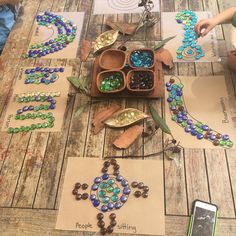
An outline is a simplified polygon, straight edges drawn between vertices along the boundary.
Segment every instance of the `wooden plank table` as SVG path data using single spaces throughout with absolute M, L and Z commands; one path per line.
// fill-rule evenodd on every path
M 71 97 L 66 110 L 62 133 L 44 133 L 40 132 L 10 135 L 0 131 L 0 235 L 81 235 L 83 233 L 54 230 L 67 160 L 68 156 L 93 157 L 101 157 L 107 155 L 138 154 L 142 155 L 161 150 L 163 137 L 160 131 L 156 138 L 141 148 L 136 150 L 143 143 L 142 138 L 125 152 L 117 151 L 111 148 L 111 144 L 115 136 L 122 132 L 105 129 L 96 136 L 92 135 L 91 120 L 96 111 L 115 101 L 111 99 L 91 106 L 79 119 L 73 116 L 79 106 L 90 99 L 78 93 Z M 208 150 L 186 149 L 181 153 L 179 169 L 174 162 L 162 157 L 163 163 L 165 182 L 165 199 L 166 235 L 186 235 L 192 201 L 197 198 L 215 203 L 219 206 L 220 216 L 217 235 L 227 236 L 236 235 L 236 152 L 232 150 Z M 138 14 L 104 15 L 93 16 L 91 12 L 93 0 L 23 0 L 24 11 L 18 20 L 11 34 L 1 57 L 4 70 L 0 72 L 0 125 L 2 125 L 7 103 L 10 97 L 16 76 L 20 67 L 25 66 L 40 65 L 51 66 L 68 65 L 73 66 L 73 75 L 91 76 L 93 58 L 89 58 L 86 62 L 81 63 L 79 59 L 68 60 L 22 59 L 21 55 L 26 49 L 30 41 L 34 19 L 37 13 L 44 11 L 85 11 L 86 13 L 82 37 L 91 40 L 107 29 L 104 23 L 108 18 L 115 20 L 124 20 L 128 22 L 135 22 L 138 18 Z M 235 97 L 236 74 L 228 70 L 226 64 L 226 43 L 229 39 L 229 26 L 217 26 L 217 37 L 219 41 L 220 53 L 223 61 L 219 63 L 176 63 L 174 69 L 164 73 L 184 75 L 225 75 L 230 95 Z M 184 9 L 211 11 L 216 14 L 236 3 L 230 0 L 204 0 L 200 1 L 190 0 L 162 0 L 161 5 L 162 11 L 176 11 Z M 154 29 L 142 30 L 127 44 L 128 48 L 143 46 L 151 46 L 161 39 L 160 24 L 157 24 Z M 145 99 L 123 99 L 116 101 L 123 107 L 135 107 L 145 111 L 147 108 Z M 155 100 L 151 102 L 162 112 L 163 104 L 162 100 Z M 71 87 L 71 93 L 75 92 Z

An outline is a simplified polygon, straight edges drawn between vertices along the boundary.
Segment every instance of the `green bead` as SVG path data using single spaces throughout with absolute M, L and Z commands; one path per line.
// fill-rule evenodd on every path
M 174 115 L 170 118 L 174 121 L 177 121 L 177 116 Z
M 110 198 L 106 196 L 107 197 L 103 197 L 101 200 L 103 204 L 104 203 L 105 204 L 109 202 Z
M 101 189 L 105 189 L 107 186 L 108 185 L 104 182 L 102 182 L 101 184 L 100 182 L 100 187 Z
M 110 186 L 105 190 L 109 193 L 113 192 L 113 188 L 114 187 Z
M 226 142 L 222 140 L 221 140 L 219 144 L 221 145 L 219 146 L 225 146 L 226 144 Z
M 25 128 L 25 132 L 27 132 L 31 130 L 29 126 L 26 126 Z
M 118 198 L 117 195 L 113 195 L 111 198 L 112 201 L 115 202 L 119 199 Z
M 25 120 L 26 118 L 26 116 L 25 115 L 21 115 L 20 118 L 20 120 Z
M 198 128 L 201 128 L 203 124 L 201 122 L 197 122 L 196 125 Z
M 49 123 L 48 126 L 48 128 L 52 128 L 54 125 L 54 123 Z
M 200 128 L 196 128 L 196 131 L 201 134 L 203 134 L 203 130 Z
M 31 129 L 36 129 L 37 127 L 37 125 L 35 124 L 31 124 Z
M 106 192 L 103 190 L 101 190 L 98 192 L 98 196 L 101 197 L 105 197 L 106 196 Z
M 113 191 L 114 195 L 112 196 L 119 194 L 120 193 L 120 189 L 119 188 L 115 188 Z
M 108 179 L 107 182 L 108 185 L 113 185 L 115 183 L 114 179 Z
M 25 131 L 25 127 L 23 126 L 21 126 L 20 129 L 21 132 L 24 132 Z
M 19 120 L 20 119 L 20 115 L 15 115 L 15 120 Z
M 20 131 L 19 128 L 14 128 L 13 132 L 16 133 L 18 133 Z
M 182 127 L 184 127 L 188 126 L 187 122 L 185 121 L 184 120 L 181 124 Z
M 226 142 L 226 146 L 229 148 L 231 148 L 233 146 L 233 142 L 229 140 Z
M 9 134 L 13 133 L 14 132 L 14 128 L 10 127 L 9 127 L 7 131 Z
M 37 126 L 38 129 L 42 128 L 42 124 L 40 123 L 38 123 Z

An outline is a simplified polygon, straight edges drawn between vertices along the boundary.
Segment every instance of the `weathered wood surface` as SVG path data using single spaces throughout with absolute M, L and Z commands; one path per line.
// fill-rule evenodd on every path
M 91 99 L 81 94 L 75 94 L 75 89 L 71 87 L 71 91 L 75 96 L 70 97 L 64 118 L 63 133 L 33 133 L 9 135 L 4 132 L 0 132 L 0 235 L 83 235 L 80 233 L 54 230 L 57 211 L 59 204 L 68 156 L 100 158 L 109 155 L 136 154 L 141 155 L 161 151 L 164 137 L 160 131 L 155 138 L 145 144 L 142 148 L 138 148 L 146 139 L 141 138 L 130 148 L 126 151 L 115 150 L 111 145 L 115 138 L 123 131 L 119 130 L 114 132 L 109 129 L 105 129 L 95 136 L 92 134 L 91 121 L 94 114 L 102 108 L 115 102 L 124 108 L 131 106 L 147 112 L 146 99 L 119 99 L 112 99 L 100 102 L 89 106 L 79 119 L 73 116 L 80 105 Z M 163 162 L 165 193 L 166 235 L 186 235 L 192 201 L 197 198 L 215 203 L 219 206 L 220 212 L 218 235 L 236 235 L 236 151 L 186 149 L 181 153 L 178 165 L 165 157 Z M 84 11 L 86 14 L 81 38 L 93 40 L 102 32 L 108 29 L 104 22 L 108 19 L 131 22 L 135 22 L 138 18 L 137 14 L 104 15 L 93 16 L 92 11 L 92 0 L 23 0 L 24 12 L 18 20 L 11 33 L 1 58 L 4 68 L 0 75 L 0 126 L 2 124 L 6 109 L 18 71 L 21 66 L 43 65 L 47 66 L 68 65 L 73 66 L 73 76 L 91 77 L 93 59 L 91 54 L 88 61 L 81 63 L 79 59 L 63 60 L 52 60 L 38 59 L 22 60 L 21 56 L 26 50 L 31 37 L 33 24 L 35 15 L 45 10 L 57 12 L 64 11 Z M 225 45 L 229 43 L 229 26 L 217 26 L 217 33 L 222 59 L 222 63 L 176 63 L 175 68 L 170 71 L 165 71 L 166 74 L 193 75 L 225 75 L 230 96 L 235 97 L 236 74 L 228 69 L 225 60 L 226 53 Z M 201 1 L 187 0 L 162 0 L 161 5 L 162 11 L 175 11 L 186 9 L 212 11 L 214 15 L 231 6 L 235 5 L 234 1 L 226 0 L 205 0 Z M 142 30 L 126 44 L 129 49 L 137 47 L 149 47 L 161 39 L 161 27 L 159 22 L 153 29 Z M 163 100 L 153 100 L 152 104 L 163 114 Z M 236 115 L 236 105 L 234 111 Z M 119 41 L 116 46 L 122 42 Z

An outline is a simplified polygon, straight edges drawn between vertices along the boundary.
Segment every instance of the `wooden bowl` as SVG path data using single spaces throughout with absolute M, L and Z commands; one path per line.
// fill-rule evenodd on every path
M 140 48 L 142 49 L 136 49 L 131 51 L 128 56 L 128 63 L 131 68 L 136 69 L 149 69 L 154 67 L 155 61 L 155 55 L 153 50 L 145 48 Z M 148 67 L 136 67 L 132 64 L 131 59 L 132 54 L 137 51 L 144 52 L 148 52 L 152 55 L 153 61 L 152 65 Z
M 125 75 L 123 71 L 115 70 L 106 70 L 108 71 L 103 71 L 99 73 L 98 72 L 96 83 L 97 81 L 97 86 L 98 90 L 102 93 L 117 93 L 123 91 L 126 87 L 126 82 Z M 105 91 L 100 89 L 101 82 L 103 81 L 105 77 L 112 75 L 116 74 L 114 73 L 120 73 L 122 77 L 123 81 L 122 82 L 122 86 L 118 89 L 109 91 Z
M 120 50 L 112 49 L 108 49 L 103 52 L 99 58 L 99 65 L 102 69 L 111 70 L 120 70 L 125 66 L 126 62 L 126 54 L 124 51 Z
M 136 69 L 129 71 L 127 75 L 127 88 L 130 93 L 141 94 L 146 94 L 151 93 L 154 89 L 156 85 L 156 81 L 155 74 L 152 70 L 142 69 Z M 153 83 L 152 87 L 149 89 L 132 88 L 131 88 L 130 84 L 132 76 L 136 73 L 139 73 L 137 74 L 144 73 L 149 73 L 150 75 L 150 77 Z

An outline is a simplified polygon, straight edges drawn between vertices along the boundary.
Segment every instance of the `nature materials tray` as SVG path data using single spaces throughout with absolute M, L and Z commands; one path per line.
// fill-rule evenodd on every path
M 120 92 L 116 93 L 102 93 L 98 90 L 96 80 L 97 76 L 99 72 L 104 71 L 103 69 L 99 67 L 99 57 L 97 57 L 94 62 L 93 68 L 93 72 L 91 86 L 91 96 L 94 97 L 111 97 L 130 98 L 151 98 L 149 99 L 158 98 L 163 98 L 164 96 L 164 78 L 162 66 L 162 63 L 156 60 L 153 68 L 150 69 L 154 71 L 156 78 L 155 76 L 156 81 L 156 85 L 152 92 L 151 92 L 147 94 L 143 94 L 137 93 L 138 94 L 128 92 L 128 90 L 126 89 Z M 129 71 L 134 69 L 129 67 L 125 67 L 121 70 L 127 75 Z

